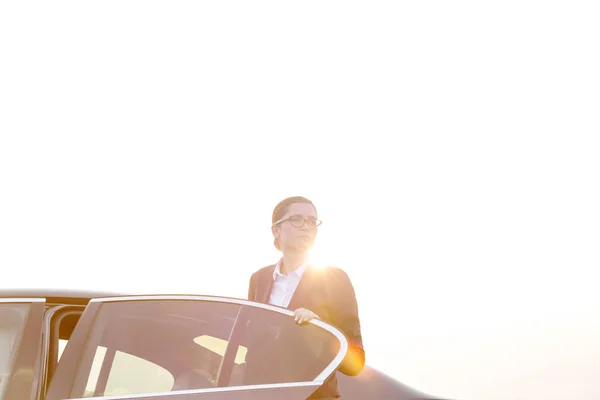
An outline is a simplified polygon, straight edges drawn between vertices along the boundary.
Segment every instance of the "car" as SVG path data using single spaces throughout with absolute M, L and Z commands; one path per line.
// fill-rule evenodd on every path
M 345 361 L 348 345 L 346 337 L 335 327 L 317 319 L 302 325 L 295 324 L 292 311 L 283 308 L 236 298 L 198 295 L 136 295 L 121 293 L 48 289 L 0 289 L 0 400 L 123 399 L 171 400 L 308 399 Z M 342 399 L 436 399 L 411 388 L 367 365 L 358 376 L 347 376 L 337 372 Z

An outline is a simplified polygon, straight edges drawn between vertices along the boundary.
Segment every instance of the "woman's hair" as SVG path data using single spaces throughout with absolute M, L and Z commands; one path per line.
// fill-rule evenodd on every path
M 309 204 L 314 208 L 316 213 L 316 208 L 314 204 L 308 199 L 304 197 L 300 196 L 292 196 L 294 197 L 289 197 L 279 202 L 275 207 L 273 211 L 272 218 L 272 223 L 273 225 L 286 214 L 290 205 L 294 203 L 305 203 Z M 279 241 L 276 237 L 274 240 L 274 244 L 277 250 L 281 250 L 279 243 Z

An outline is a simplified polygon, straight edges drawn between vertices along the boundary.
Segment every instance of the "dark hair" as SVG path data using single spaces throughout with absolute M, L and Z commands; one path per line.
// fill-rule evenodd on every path
M 314 208 L 316 213 L 316 208 L 314 204 L 308 199 L 304 197 L 300 196 L 292 196 L 294 197 L 289 197 L 279 202 L 275 207 L 272 214 L 272 224 L 274 224 L 286 214 L 290 205 L 294 203 L 305 203 L 309 204 Z M 279 244 L 278 239 L 274 239 L 274 244 L 277 250 L 281 250 Z

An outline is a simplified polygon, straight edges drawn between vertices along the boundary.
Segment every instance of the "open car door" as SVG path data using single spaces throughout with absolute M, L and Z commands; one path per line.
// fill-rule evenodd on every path
M 294 321 L 292 312 L 286 309 L 242 300 L 207 296 L 129 296 L 116 298 L 94 299 L 89 303 L 64 351 L 49 388 L 46 400 L 97 398 L 123 399 L 220 400 L 249 399 L 306 399 L 337 369 L 347 353 L 348 343 L 340 331 L 320 321 L 299 325 Z
M 45 298 L 0 298 L 0 399 L 30 399 L 37 386 L 38 359 L 40 351 L 41 332 L 45 305 Z

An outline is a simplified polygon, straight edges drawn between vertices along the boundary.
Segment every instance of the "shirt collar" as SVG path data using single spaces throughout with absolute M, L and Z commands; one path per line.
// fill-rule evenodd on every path
M 300 278 L 301 278 L 304 272 L 307 267 L 307 263 L 303 264 L 298 268 L 294 271 L 290 272 L 289 275 L 294 274 Z M 281 258 L 277 263 L 275 269 L 273 273 L 273 280 L 275 281 L 278 275 L 279 276 L 285 276 L 285 275 L 281 273 L 280 266 L 282 262 Z

